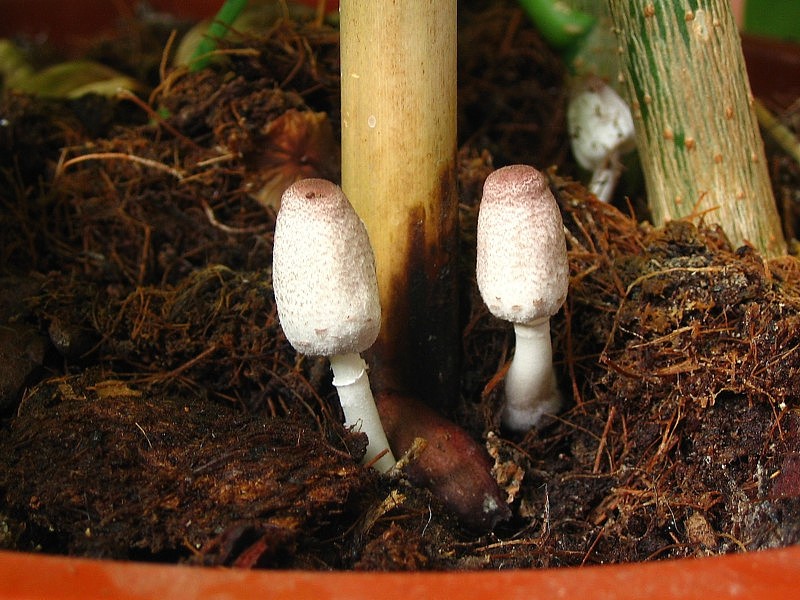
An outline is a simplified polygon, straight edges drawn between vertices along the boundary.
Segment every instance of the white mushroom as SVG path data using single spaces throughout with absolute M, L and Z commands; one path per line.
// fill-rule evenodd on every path
M 502 168 L 490 174 L 485 183 L 479 213 L 477 237 L 477 281 L 480 292 L 491 313 L 514 324 L 516 339 L 515 354 L 505 379 L 505 406 L 502 418 L 504 426 L 516 431 L 524 431 L 540 423 L 544 416 L 558 412 L 562 401 L 553 370 L 549 320 L 559 309 L 566 298 L 569 273 L 562 219 L 557 205 L 543 174 L 528 165 L 515 165 Z
M 365 227 L 340 188 L 325 179 L 304 179 L 290 186 L 283 194 L 275 228 L 273 256 L 273 285 L 280 323 L 288 340 L 297 351 L 305 354 L 329 357 L 337 390 L 347 425 L 358 426 L 369 437 L 365 462 L 370 462 L 383 451 L 388 450 L 373 466 L 385 472 L 395 464 L 370 389 L 365 363 L 359 354 L 372 345 L 379 333 L 381 314 L 373 254 Z
M 633 120 L 629 106 L 612 88 L 599 78 L 592 76 L 581 82 L 571 97 L 567 111 L 567 122 L 573 155 L 580 166 L 592 172 L 592 177 L 587 188 L 604 202 L 609 200 L 619 178 L 621 170 L 620 156 L 635 148 L 635 133 Z

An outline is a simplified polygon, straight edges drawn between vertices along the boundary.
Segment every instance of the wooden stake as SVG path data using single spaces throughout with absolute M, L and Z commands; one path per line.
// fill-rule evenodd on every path
M 451 401 L 457 390 L 458 345 L 456 282 L 457 216 L 456 163 L 456 0 L 341 0 L 340 7 L 342 103 L 342 187 L 366 226 L 374 249 L 382 306 L 382 329 L 370 360 L 375 386 L 411 391 L 428 401 Z

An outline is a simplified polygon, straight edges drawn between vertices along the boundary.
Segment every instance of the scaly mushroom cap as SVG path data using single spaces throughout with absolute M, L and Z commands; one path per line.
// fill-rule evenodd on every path
M 304 179 L 290 186 L 283 194 L 275 228 L 273 256 L 273 285 L 280 323 L 289 342 L 301 353 L 324 356 L 362 352 L 373 344 L 379 332 L 381 315 L 374 259 L 366 228 L 339 187 L 329 181 L 320 179 Z
M 494 316 L 516 323 L 528 324 L 555 314 L 563 303 L 567 293 L 569 272 L 562 218 L 555 200 L 542 173 L 527 165 L 511 165 L 497 170 L 490 174 L 485 183 L 479 213 L 477 237 L 477 282 L 484 301 Z

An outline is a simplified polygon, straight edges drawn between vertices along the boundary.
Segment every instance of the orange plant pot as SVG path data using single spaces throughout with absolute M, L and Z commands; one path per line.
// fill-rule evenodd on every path
M 742 598 L 750 600 L 796 598 L 800 571 L 800 545 L 783 549 L 710 558 L 670 560 L 658 562 L 581 568 L 437 573 L 426 572 L 386 573 L 282 571 L 252 571 L 82 559 L 13 552 L 0 552 L 0 598 L 101 599 L 264 598 L 360 599 L 365 598 L 479 598 L 528 599 L 532 597 L 551 598 L 633 599 L 652 598 L 684 600 Z M 84 0 L 71 2 L 46 0 L 0 0 L 0 37 L 15 33 L 44 34 L 63 46 L 98 32 L 136 3 L 132 0 Z M 150 0 L 153 8 L 192 18 L 213 15 L 222 0 Z M 757 86 L 784 82 L 797 86 L 800 78 L 774 77 L 771 82 L 753 83 L 757 94 L 774 94 Z M 797 73 L 800 54 L 782 50 L 778 59 L 785 54 L 793 73 Z M 337 7 L 337 0 L 328 0 L 329 9 Z M 317 0 L 301 0 L 315 6 Z
M 295 599 L 302 598 L 327 599 L 454 598 L 469 600 L 483 598 L 523 599 L 538 598 L 581 598 L 627 600 L 656 598 L 666 600 L 776 599 L 797 597 L 797 582 L 800 575 L 800 546 L 786 549 L 702 559 L 688 559 L 613 566 L 536 570 L 515 570 L 492 572 L 411 573 L 258 571 L 143 564 L 0 552 L 0 598 L 95 599 L 135 600 L 150 599 L 201 599 L 222 598 L 234 600 L 248 598 Z

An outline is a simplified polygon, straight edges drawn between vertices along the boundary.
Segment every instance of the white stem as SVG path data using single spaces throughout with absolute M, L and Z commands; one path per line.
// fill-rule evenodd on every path
M 614 152 L 605 163 L 605 164 L 595 169 L 587 189 L 603 202 L 609 202 L 621 174 L 621 163 L 619 157 L 618 152 Z
M 503 425 L 514 431 L 526 431 L 540 422 L 544 416 L 556 413 L 560 407 L 562 399 L 556 383 L 552 360 L 549 319 L 546 318 L 529 325 L 515 324 L 516 343 L 515 354 L 505 380 L 505 391 L 506 403 L 502 418 Z
M 330 361 L 334 376 L 333 383 L 337 390 L 347 426 L 355 426 L 368 436 L 368 446 L 363 462 L 369 463 L 386 448 L 387 452 L 373 465 L 378 471 L 385 472 L 394 466 L 396 462 L 392 453 L 377 411 L 366 371 L 366 363 L 357 352 L 330 356 Z

